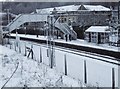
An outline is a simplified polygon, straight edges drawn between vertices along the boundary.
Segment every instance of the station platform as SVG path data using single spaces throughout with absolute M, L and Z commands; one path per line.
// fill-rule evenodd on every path
M 120 51 L 120 47 L 110 46 L 107 44 L 100 44 L 90 43 L 84 40 L 79 39 L 75 40 L 69 41 L 66 42 L 65 40 L 61 39 L 52 39 L 52 43 L 53 41 L 57 47 L 58 46 L 74 49 L 84 51 L 91 53 L 94 53 L 107 56 L 115 58 L 120 61 L 120 55 L 119 57 Z M 38 37 L 35 35 L 29 35 L 21 34 L 17 34 L 18 38 L 19 36 L 21 40 L 26 40 L 35 42 L 40 43 L 47 43 L 47 37 L 45 36 L 38 36 Z M 10 38 L 15 38 L 16 36 L 16 34 L 12 34 L 11 33 Z

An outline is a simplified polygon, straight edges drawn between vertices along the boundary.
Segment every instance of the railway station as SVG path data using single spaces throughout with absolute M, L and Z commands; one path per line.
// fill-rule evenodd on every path
M 2 76 L 0 77 L 3 81 L 0 86 L 3 89 L 6 87 L 17 87 L 15 86 L 24 87 L 81 87 L 94 88 L 92 87 L 103 89 L 106 87 L 113 89 L 120 88 L 120 55 L 119 57 L 120 51 L 120 4 L 118 1 L 117 3 L 116 9 L 112 7 L 108 7 L 101 5 L 89 5 L 79 4 L 59 6 L 50 7 L 42 8 L 36 8 L 36 10 L 30 13 L 24 13 L 16 15 L 12 13 L 11 14 L 7 8 L 7 12 L 0 12 L 0 17 L 2 26 L 0 28 L 0 47 L 3 51 L 0 51 L 0 64 L 2 65 L 3 71 L 5 71 L 8 69 L 8 75 L 4 72 Z M 10 81 L 18 81 L 12 84 Z M 8 77 L 9 74 L 12 77 Z

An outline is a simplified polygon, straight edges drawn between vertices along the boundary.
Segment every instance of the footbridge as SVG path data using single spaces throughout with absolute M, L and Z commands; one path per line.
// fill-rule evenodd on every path
M 5 34 L 9 33 L 18 28 L 23 24 L 27 22 L 40 22 L 45 21 L 50 24 L 47 19 L 49 17 L 47 16 L 52 16 L 52 15 L 38 14 L 19 14 L 16 18 L 7 25 L 6 28 L 3 29 L 3 34 Z M 75 39 L 73 40 L 77 39 L 77 35 L 75 31 L 72 29 L 66 24 L 60 23 L 58 19 L 60 18 L 59 16 L 56 20 L 54 17 L 53 21 L 56 23 L 54 23 L 56 28 L 57 28 L 65 34 L 63 35 L 69 35 L 73 38 L 71 39 Z

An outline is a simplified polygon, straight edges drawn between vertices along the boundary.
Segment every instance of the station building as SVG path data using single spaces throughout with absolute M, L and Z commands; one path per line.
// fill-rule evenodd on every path
M 99 5 L 69 5 L 65 6 L 55 7 L 51 8 L 37 9 L 36 10 L 34 13 L 43 14 L 48 14 L 52 15 L 51 14 L 55 16 L 57 20 L 59 17 L 59 22 L 62 23 L 67 23 L 68 25 L 72 25 L 73 29 L 77 34 L 77 38 L 82 39 L 84 39 L 84 34 L 85 30 L 91 26 L 107 26 L 109 25 L 109 21 L 107 21 L 111 18 L 112 14 L 111 16 L 111 10 L 109 8 Z
M 99 5 L 69 5 L 67 6 L 63 6 L 51 8 L 37 9 L 36 8 L 36 13 L 43 14 L 52 14 L 56 16 L 59 16 L 60 17 L 60 21 L 63 23 L 69 23 L 71 20 L 72 25 L 75 26 L 81 26 L 85 25 L 83 26 L 99 25 L 108 25 L 108 21 L 106 20 L 110 19 L 111 15 L 111 10 L 109 8 Z
M 86 30 L 85 33 L 85 40 L 89 42 L 100 44 L 107 43 L 109 43 L 109 39 L 110 29 L 108 26 L 92 26 Z

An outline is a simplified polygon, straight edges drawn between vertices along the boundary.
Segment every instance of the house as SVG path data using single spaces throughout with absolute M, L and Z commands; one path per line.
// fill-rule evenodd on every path
M 108 43 L 109 41 L 109 37 L 110 31 L 109 26 L 92 26 L 86 30 L 85 33 L 85 39 L 86 41 L 99 44 L 104 43 Z

